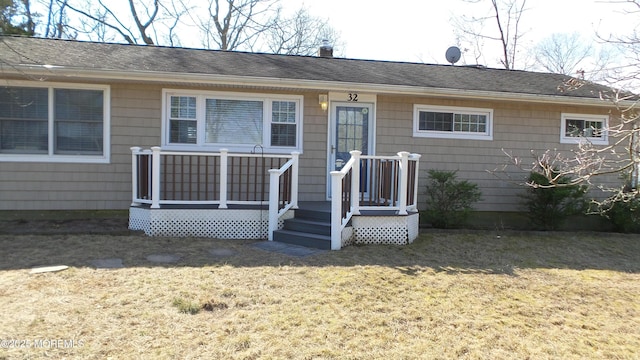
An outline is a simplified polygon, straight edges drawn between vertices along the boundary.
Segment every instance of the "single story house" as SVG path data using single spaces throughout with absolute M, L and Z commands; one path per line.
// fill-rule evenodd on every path
M 606 87 L 587 82 L 569 90 L 566 85 L 572 79 L 564 75 L 487 68 L 480 66 L 460 66 L 334 58 L 328 49 L 318 56 L 294 56 L 6 36 L 0 39 L 0 210 L 109 209 L 131 209 L 130 227 L 154 235 L 271 238 L 299 216 L 303 229 L 310 229 L 320 222 L 312 213 L 304 220 L 304 207 L 324 206 L 330 214 L 324 221 L 332 225 L 317 231 L 333 237 L 332 249 L 353 242 L 410 242 L 417 236 L 417 210 L 422 207 L 427 169 L 458 170 L 458 177 L 479 184 L 483 200 L 476 205 L 477 211 L 519 211 L 521 186 L 498 180 L 488 172 L 506 161 L 503 149 L 524 158 L 533 150 L 573 148 L 582 134 L 596 144 L 608 144 L 607 133 L 586 134 L 591 128 L 606 128 L 612 106 L 599 98 Z

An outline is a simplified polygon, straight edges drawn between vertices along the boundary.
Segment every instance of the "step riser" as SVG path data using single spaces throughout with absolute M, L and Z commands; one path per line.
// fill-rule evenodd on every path
M 313 248 L 329 250 L 331 249 L 331 242 L 329 241 L 318 239 L 306 237 L 302 234 L 298 235 L 287 234 L 279 233 L 277 230 L 274 234 L 274 241 Z
M 329 212 L 312 210 L 300 209 L 296 209 L 295 212 L 295 218 L 305 219 L 325 222 L 330 223 L 331 221 L 331 213 Z
M 331 228 L 330 224 L 323 225 L 321 224 L 311 224 L 300 222 L 295 219 L 289 219 L 284 222 L 284 229 L 289 230 L 308 233 L 331 236 Z

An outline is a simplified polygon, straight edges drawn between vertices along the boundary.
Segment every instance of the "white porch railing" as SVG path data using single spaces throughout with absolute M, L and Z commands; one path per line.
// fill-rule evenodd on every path
M 351 158 L 340 171 L 331 171 L 331 177 L 332 181 L 331 186 L 332 195 L 331 206 L 331 250 L 339 250 L 342 245 L 342 232 L 353 215 L 360 215 L 361 210 L 375 210 L 394 211 L 398 215 L 407 215 L 409 211 L 417 211 L 418 173 L 418 166 L 421 155 L 404 152 L 399 152 L 397 156 L 362 156 L 360 151 L 351 151 Z
M 278 218 L 291 208 L 297 208 L 298 196 L 298 171 L 299 153 L 294 152 L 289 155 L 247 154 L 233 154 L 224 149 L 216 153 L 163 151 L 159 146 L 144 150 L 139 147 L 132 147 L 132 205 L 148 204 L 153 210 L 165 205 L 215 205 L 222 210 L 232 205 L 269 205 L 269 237 L 277 225 Z
M 148 204 L 153 210 L 165 205 L 193 204 L 202 205 L 215 205 L 222 210 L 232 205 L 268 205 L 269 213 L 268 234 L 269 240 L 273 240 L 273 231 L 277 230 L 279 218 L 289 210 L 298 208 L 299 152 L 288 155 L 232 154 L 225 150 L 215 153 L 163 151 L 159 146 L 147 150 L 132 146 L 132 205 Z M 342 245 L 342 231 L 353 215 L 360 215 L 362 211 L 391 211 L 396 215 L 407 215 L 409 211 L 417 211 L 418 167 L 420 155 L 401 152 L 396 156 L 362 156 L 360 151 L 351 151 L 351 158 L 341 170 L 331 172 L 331 249 L 340 249 Z

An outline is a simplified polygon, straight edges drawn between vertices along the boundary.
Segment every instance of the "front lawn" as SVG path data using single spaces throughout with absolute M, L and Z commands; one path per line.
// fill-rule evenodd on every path
M 93 235 L 71 234 L 37 235 L 0 235 L 0 346 L 0 359 L 82 358 L 87 359 L 260 359 L 264 358 L 301 359 L 452 359 L 548 359 L 637 359 L 640 349 L 640 240 L 638 236 L 595 233 L 504 233 L 460 231 L 426 231 L 414 244 L 402 247 L 388 246 L 362 246 L 297 258 L 256 248 L 253 241 L 226 241 L 206 239 L 152 238 L 134 235 Z M 94 268 L 92 260 L 121 258 L 123 268 L 104 270 Z M 67 264 L 68 270 L 31 275 L 32 267 Z M 150 262 L 150 254 L 163 259 L 175 254 L 181 258 L 175 263 Z

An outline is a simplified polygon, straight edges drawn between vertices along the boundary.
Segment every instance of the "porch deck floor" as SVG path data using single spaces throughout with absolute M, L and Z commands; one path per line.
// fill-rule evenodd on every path
M 268 203 L 266 202 L 263 204 L 254 205 L 240 204 L 228 204 L 228 209 L 220 209 L 218 204 L 164 204 L 160 205 L 160 209 L 200 209 L 223 210 L 231 209 L 254 210 L 268 210 Z M 302 201 L 298 204 L 300 209 L 324 212 L 331 212 L 331 201 Z M 397 210 L 381 210 L 360 210 L 361 215 L 372 216 L 395 216 L 399 214 Z M 140 204 L 134 206 L 144 208 L 150 208 L 150 204 Z M 415 211 L 409 211 L 409 215 L 415 213 Z

